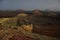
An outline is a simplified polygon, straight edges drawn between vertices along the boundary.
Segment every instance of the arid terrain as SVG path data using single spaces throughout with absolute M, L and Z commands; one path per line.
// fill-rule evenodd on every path
M 20 10 L 11 11 L 5 10 L 7 11 L 1 11 L 0 9 L 0 40 L 60 40 L 60 13 L 59 15 L 60 12 L 52 11 L 48 11 L 34 10 L 30 11 Z

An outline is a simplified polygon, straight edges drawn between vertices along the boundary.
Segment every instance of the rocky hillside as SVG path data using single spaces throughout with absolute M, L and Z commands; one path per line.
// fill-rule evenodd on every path
M 34 14 L 30 15 L 32 14 L 27 14 L 24 12 L 19 13 L 21 12 L 19 12 L 16 16 L 8 18 L 0 18 L 0 40 L 60 40 L 60 24 L 59 26 L 60 22 L 60 21 L 57 17 L 56 19 L 56 15 L 51 16 L 53 15 L 52 14 L 50 15 L 44 15 L 40 12 L 42 11 L 38 11 L 34 10 L 31 12 Z M 38 14 L 37 15 L 37 13 L 38 13 Z M 58 22 L 58 20 L 59 20 L 59 21 Z

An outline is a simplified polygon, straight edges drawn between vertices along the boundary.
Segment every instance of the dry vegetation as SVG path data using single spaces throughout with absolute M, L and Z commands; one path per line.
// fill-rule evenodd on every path
M 46 21 L 47 19 L 46 20 L 43 18 L 44 16 L 45 18 L 47 17 L 48 15 L 45 15 L 43 14 L 38 10 L 36 11 L 36 10 L 34 10 L 32 11 L 33 14 L 32 15 L 29 15 L 29 14 L 25 14 L 25 11 L 21 13 L 20 12 L 18 13 L 19 14 L 14 16 L 14 17 L 7 17 L 7 18 L 5 18 L 3 17 L 3 18 L 0 18 L 0 40 L 60 40 L 60 25 L 59 24 L 60 22 L 59 23 L 56 21 L 56 22 L 53 20 L 55 22 L 55 24 L 52 24 L 52 22 L 48 24 L 47 21 Z M 52 16 L 52 14 L 49 14 L 49 17 Z M 56 14 L 54 14 L 54 18 L 56 16 Z M 42 21 L 42 23 L 37 23 L 39 22 Z M 37 20 L 38 19 L 38 21 L 35 22 L 35 20 Z M 40 19 L 43 18 L 43 20 Z M 37 15 L 36 13 L 38 13 Z M 43 15 L 43 17 L 41 15 Z M 39 16 L 37 17 L 37 16 Z M 6 17 L 6 16 L 5 17 Z M 35 16 L 36 16 L 36 17 Z M 46 16 L 46 17 L 45 17 Z M 36 18 L 37 18 L 37 19 Z M 39 18 L 39 19 L 38 19 Z

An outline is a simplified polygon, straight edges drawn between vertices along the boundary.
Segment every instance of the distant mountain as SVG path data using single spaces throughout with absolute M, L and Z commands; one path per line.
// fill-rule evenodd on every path
M 45 11 L 60 11 L 60 8 L 55 8 L 53 9 L 45 9 Z

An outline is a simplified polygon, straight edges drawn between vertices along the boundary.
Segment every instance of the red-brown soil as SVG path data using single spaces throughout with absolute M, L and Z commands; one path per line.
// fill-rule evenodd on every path
M 35 28 L 33 28 L 33 32 L 36 33 L 49 36 L 56 37 L 60 37 L 60 25 L 38 25 L 40 26 L 36 25 L 35 24 Z

